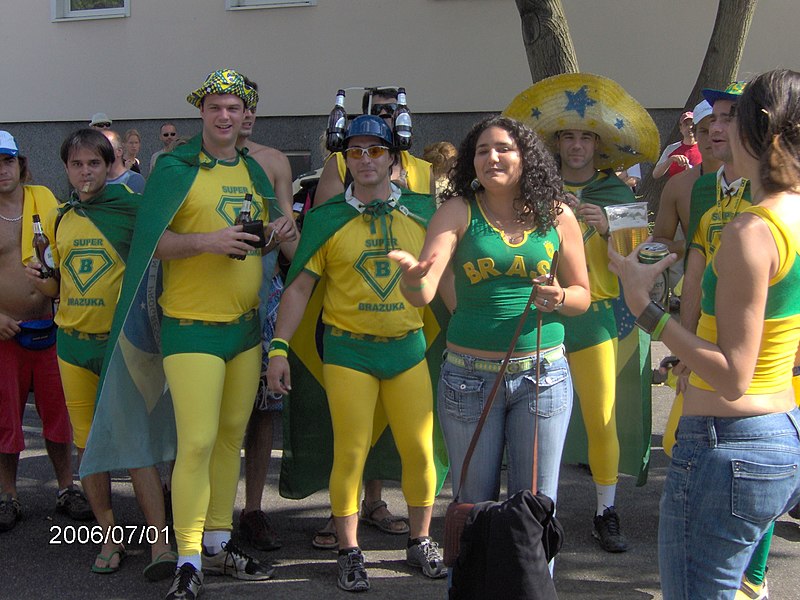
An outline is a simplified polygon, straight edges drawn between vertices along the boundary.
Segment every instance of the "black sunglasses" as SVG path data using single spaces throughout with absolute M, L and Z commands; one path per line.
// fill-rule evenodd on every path
M 166 132 L 161 134 L 164 137 L 174 137 L 177 135 L 176 132 Z
M 379 103 L 377 104 L 373 104 L 371 108 L 371 115 L 375 116 L 379 116 L 384 113 L 388 113 L 393 114 L 397 107 L 397 103 Z

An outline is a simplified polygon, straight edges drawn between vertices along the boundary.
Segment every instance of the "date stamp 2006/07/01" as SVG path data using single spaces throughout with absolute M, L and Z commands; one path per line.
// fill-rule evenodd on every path
M 49 544 L 56 545 L 87 544 L 106 544 L 110 543 L 119 544 L 147 543 L 152 544 L 158 541 L 160 536 L 164 536 L 166 542 L 169 543 L 169 530 L 166 526 L 162 529 L 149 525 L 115 525 L 104 530 L 100 525 L 91 526 L 83 525 L 76 526 L 72 525 L 51 525 Z

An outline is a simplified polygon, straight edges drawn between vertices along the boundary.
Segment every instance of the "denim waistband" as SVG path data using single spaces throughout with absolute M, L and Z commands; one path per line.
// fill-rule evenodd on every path
M 503 361 L 502 359 L 479 359 L 469 355 L 462 354 L 447 350 L 444 357 L 446 361 L 458 367 L 479 371 L 497 373 L 499 372 Z M 537 361 L 537 354 L 533 355 L 510 359 L 506 369 L 507 373 L 517 373 L 527 371 L 533 368 Z M 551 363 L 564 357 L 564 345 L 543 350 L 539 354 L 539 358 L 547 363 Z
M 738 440 L 757 439 L 789 435 L 800 438 L 800 409 L 796 408 L 789 412 L 746 417 L 681 416 L 677 434 L 679 439 L 706 440 L 713 446 L 719 440 Z

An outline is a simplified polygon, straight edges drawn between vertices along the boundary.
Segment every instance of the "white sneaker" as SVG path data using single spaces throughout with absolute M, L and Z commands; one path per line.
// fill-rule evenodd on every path
M 418 544 L 414 544 L 406 549 L 407 563 L 412 566 L 421 568 L 423 574 L 430 578 L 442 578 L 447 576 L 447 571 L 442 557 L 439 551 L 438 544 L 428 537 L 423 537 Z

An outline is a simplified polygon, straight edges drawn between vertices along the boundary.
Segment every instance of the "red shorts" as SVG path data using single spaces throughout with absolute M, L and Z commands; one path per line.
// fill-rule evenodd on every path
M 57 443 L 71 443 L 71 428 L 58 368 L 55 345 L 45 350 L 26 350 L 13 340 L 0 340 L 0 453 L 16 454 L 25 449 L 22 420 L 29 391 L 33 387 L 37 411 L 43 424 L 43 434 L 46 440 Z

